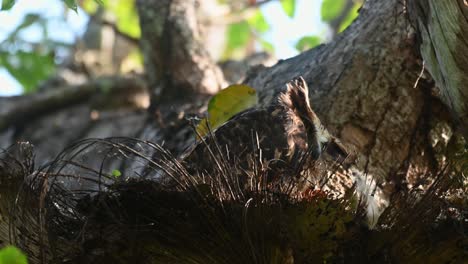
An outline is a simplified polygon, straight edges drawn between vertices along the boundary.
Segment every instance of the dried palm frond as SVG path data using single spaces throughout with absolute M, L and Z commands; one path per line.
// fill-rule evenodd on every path
M 216 173 L 191 175 L 179 161 L 163 148 L 150 142 L 124 138 L 84 140 L 68 148 L 51 163 L 33 173 L 31 159 L 12 158 L 11 154 L 1 156 L 2 180 L 1 184 L 2 196 L 11 202 L 8 206 L 2 205 L 2 215 L 8 216 L 10 242 L 18 246 L 26 252 L 32 263 L 268 263 L 363 262 L 378 261 L 383 263 L 425 261 L 429 260 L 461 263 L 466 253 L 466 208 L 455 208 L 444 200 L 444 196 L 450 189 L 452 178 L 449 173 L 441 173 L 429 191 L 418 194 L 414 192 L 396 199 L 384 213 L 374 229 L 368 230 L 364 224 L 363 204 L 358 201 L 352 190 L 341 198 L 333 197 L 311 181 L 313 177 L 321 177 L 316 169 L 282 170 L 288 176 L 279 177 L 277 182 L 268 178 L 268 171 L 262 161 L 252 156 L 252 170 L 248 172 L 214 153 L 211 158 L 216 159 L 220 170 Z M 4 181 L 5 177 L 16 174 L 19 180 L 12 188 L 5 188 L 16 181 Z M 245 172 L 243 185 L 236 178 Z M 318 174 L 313 176 L 307 174 L 311 171 Z

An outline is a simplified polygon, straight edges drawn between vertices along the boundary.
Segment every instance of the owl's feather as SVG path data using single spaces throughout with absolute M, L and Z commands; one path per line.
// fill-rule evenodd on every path
M 295 169 L 303 163 L 300 158 L 309 153 L 312 160 L 318 159 L 325 146 L 333 145 L 334 156 L 347 156 L 345 148 L 324 128 L 319 119 L 310 106 L 307 84 L 302 77 L 298 77 L 286 84 L 286 88 L 270 106 L 252 108 L 237 114 L 190 149 L 183 154 L 183 159 L 189 168 L 200 173 L 210 173 L 219 168 L 219 164 L 227 161 L 242 169 L 252 168 L 252 160 L 260 160 L 261 164 L 266 164 L 272 169 Z

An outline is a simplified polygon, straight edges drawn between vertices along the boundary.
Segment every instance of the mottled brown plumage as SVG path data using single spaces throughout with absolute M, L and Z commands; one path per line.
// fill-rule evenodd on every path
M 307 83 L 301 76 L 289 82 L 286 86 L 286 90 L 279 95 L 276 101 L 267 107 L 248 109 L 236 115 L 185 153 L 183 159 L 190 171 L 207 174 L 217 170 L 231 170 L 235 167 L 245 171 L 252 171 L 257 166 L 267 167 L 272 170 L 296 169 L 302 162 L 302 157 L 306 156 L 313 160 L 318 159 L 326 145 L 331 151 L 333 156 L 340 155 L 346 156 L 346 151 L 338 141 L 328 133 L 310 106 Z M 226 168 L 226 163 L 230 165 Z

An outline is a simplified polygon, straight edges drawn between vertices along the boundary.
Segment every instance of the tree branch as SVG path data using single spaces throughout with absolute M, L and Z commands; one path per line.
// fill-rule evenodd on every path
M 0 132 L 12 126 L 21 125 L 27 123 L 36 118 L 51 112 L 58 111 L 64 108 L 87 101 L 94 95 L 101 92 L 112 94 L 120 90 L 133 89 L 146 89 L 145 83 L 139 77 L 102 77 L 84 84 L 63 87 L 59 87 L 36 93 L 22 96 L 8 97 L 0 97 L 0 128 Z
M 195 1 L 191 0 L 138 0 L 137 4 L 143 36 L 141 44 L 145 60 L 145 66 L 152 94 L 152 106 L 159 104 L 162 97 L 188 97 L 193 94 L 213 94 L 225 85 L 225 81 L 219 68 L 210 57 L 200 41 L 201 37 L 196 15 Z
M 395 168 L 399 168 L 409 150 L 410 136 L 417 127 L 417 123 L 424 101 L 422 90 L 412 88 L 419 75 L 420 69 L 418 57 L 413 48 L 414 42 L 405 16 L 399 14 L 402 8 L 398 0 L 383 1 L 369 0 L 363 6 L 358 17 L 346 31 L 340 34 L 330 43 L 305 52 L 295 57 L 285 60 L 270 68 L 260 69 L 248 75 L 245 82 L 258 90 L 260 104 L 266 105 L 275 100 L 276 94 L 284 88 L 285 82 L 299 75 L 303 76 L 309 85 L 309 90 L 312 106 L 326 126 L 346 143 L 355 147 L 359 154 L 357 165 L 363 172 L 368 164 L 368 173 L 381 180 L 385 179 Z

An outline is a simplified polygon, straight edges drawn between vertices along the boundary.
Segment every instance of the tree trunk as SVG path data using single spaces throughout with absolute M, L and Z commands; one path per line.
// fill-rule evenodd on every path
M 202 39 L 200 25 L 197 18 L 196 1 L 192 0 L 163 0 L 142 0 L 137 3 L 142 31 L 144 37 L 140 43 L 144 54 L 146 70 L 152 93 L 153 104 L 159 104 L 160 98 L 174 98 L 189 97 L 198 94 L 213 94 L 220 90 L 225 84 L 221 71 L 212 59 L 200 40 Z
M 418 22 L 417 32 L 410 26 L 406 6 L 396 0 L 384 1 L 370 0 L 364 4 L 356 21 L 333 41 L 267 68 L 257 67 L 250 71 L 244 82 L 257 89 L 261 106 L 271 103 L 289 80 L 301 74 L 309 84 L 312 106 L 329 130 L 357 153 L 357 167 L 361 172 L 374 176 L 385 190 L 386 195 L 398 188 L 406 188 L 406 180 L 412 185 L 417 184 L 416 174 L 422 170 L 436 170 L 442 166 L 448 145 L 454 132 L 452 119 L 447 109 L 451 109 L 463 123 L 465 117 L 463 105 L 466 99 L 446 101 L 453 94 L 466 94 L 461 77 L 454 82 L 444 82 L 441 78 L 448 80 L 444 69 L 439 75 L 439 69 L 430 58 L 424 60 L 435 80 L 443 92 L 448 108 L 434 95 L 433 82 L 424 71 L 415 36 L 422 35 L 422 46 L 427 38 L 420 29 L 425 19 Z M 17 140 L 27 140 L 37 145 L 41 162 L 51 158 L 65 146 L 81 138 L 91 137 L 128 136 L 162 142 L 177 154 L 193 142 L 194 136 L 185 118 L 189 114 L 199 114 L 203 111 L 207 97 L 202 95 L 198 104 L 178 100 L 176 94 L 210 94 L 217 90 L 225 83 L 218 69 L 199 41 L 194 1 L 163 1 L 139 0 L 138 4 L 143 32 L 142 46 L 145 56 L 146 73 L 153 105 L 150 117 L 139 107 L 102 108 L 89 103 L 100 92 L 91 92 L 86 95 L 88 102 L 53 105 L 55 109 L 17 105 L 1 109 L 9 114 L 0 121 L 2 132 L 2 145 L 6 146 Z M 457 73 L 460 77 L 466 64 L 463 59 L 466 54 L 460 46 L 449 46 L 445 49 L 453 49 L 462 53 L 457 58 Z M 110 81 L 107 96 L 118 98 L 117 85 Z M 30 100 L 33 96 L 21 98 L 3 98 L 2 107 L 16 100 Z M 437 9 L 437 14 L 442 15 L 447 9 Z M 466 6 L 459 4 L 460 10 L 466 13 Z M 12 118 L 10 113 L 20 115 L 21 119 Z M 422 15 L 418 12 L 410 15 L 417 18 Z M 168 98 L 162 99 L 166 90 Z
M 465 1 L 458 1 L 458 9 L 446 3 L 428 0 L 408 0 L 409 8 L 398 0 L 368 0 L 361 9 L 359 16 L 348 29 L 331 42 L 269 67 L 253 67 L 243 82 L 257 89 L 260 107 L 270 105 L 278 100 L 278 94 L 286 88 L 285 83 L 300 75 L 308 84 L 312 107 L 327 128 L 358 156 L 352 175 L 343 175 L 348 180 L 367 181 L 367 175 L 376 180 L 380 197 L 377 206 L 384 204 L 398 191 L 420 185 L 427 186 L 426 178 L 418 178 L 439 171 L 449 162 L 451 154 L 464 147 L 451 112 L 462 125 L 466 125 L 466 88 L 464 84 L 468 52 L 463 45 L 467 25 L 460 22 L 460 28 L 445 20 L 456 12 L 466 14 Z M 21 139 L 35 143 L 39 164 L 52 158 L 67 145 L 82 138 L 118 136 L 134 137 L 159 143 L 177 155 L 194 142 L 195 136 L 187 118 L 194 114 L 201 115 L 206 108 L 208 95 L 218 91 L 225 83 L 220 71 L 200 42 L 196 13 L 196 1 L 174 0 L 138 0 L 137 4 L 143 33 L 141 43 L 145 58 L 146 76 L 109 77 L 97 79 L 81 85 L 68 85 L 62 88 L 14 98 L 1 98 L 0 137 L 2 147 Z M 67 224 L 76 229 L 77 236 L 98 246 L 91 246 L 92 253 L 85 252 L 80 260 L 99 259 L 99 254 L 111 252 L 110 258 L 134 258 L 125 254 L 131 252 L 142 258 L 139 249 L 128 248 L 126 234 L 141 234 L 143 249 L 162 258 L 171 256 L 156 244 L 145 244 L 146 240 L 159 244 L 146 229 L 130 230 L 133 226 L 125 226 L 127 220 L 140 228 L 140 219 L 133 219 L 133 213 L 176 222 L 190 233 L 214 218 L 214 226 L 233 220 L 234 226 L 248 226 L 247 219 L 254 219 L 253 228 L 277 230 L 284 224 L 273 221 L 269 227 L 262 210 L 267 208 L 268 219 L 281 220 L 288 215 L 292 232 L 304 233 L 295 216 L 306 222 L 323 216 L 320 207 L 315 218 L 308 215 L 311 208 L 280 206 L 273 209 L 256 204 L 249 207 L 251 201 L 221 200 L 222 211 L 228 219 L 219 220 L 211 204 L 192 199 L 193 189 L 187 188 L 180 192 L 163 188 L 154 181 L 146 182 L 147 168 L 155 170 L 151 149 L 159 147 L 136 140 L 122 139 L 114 141 L 84 141 L 102 147 L 92 155 L 70 147 L 55 164 L 63 175 L 51 175 L 68 180 L 63 201 L 57 198 L 56 212 L 39 213 L 38 219 L 31 217 L 20 218 L 36 237 L 20 236 L 34 261 L 44 260 L 49 252 L 42 252 L 43 243 L 55 243 L 50 248 L 66 250 L 53 253 L 66 258 L 69 248 L 82 253 L 75 245 L 62 245 L 60 239 L 71 241 Z M 405 261 L 408 254 L 399 255 L 402 244 L 411 244 L 415 236 L 419 239 L 439 213 L 422 207 L 410 207 L 416 210 L 396 215 L 404 225 L 394 234 L 382 234 L 396 241 L 413 226 L 419 213 L 427 213 L 430 222 L 405 238 L 404 242 L 388 249 L 391 259 Z M 43 215 L 56 216 L 64 211 L 69 222 L 47 222 L 47 238 L 29 246 L 28 239 L 44 236 L 31 227 L 45 227 Z M 214 228 L 218 241 L 205 240 L 195 232 L 194 243 L 188 242 L 189 246 L 207 246 L 202 255 L 211 253 L 211 242 L 218 242 L 230 237 Z M 93 196 L 82 196 L 81 190 L 98 185 L 101 192 L 101 175 L 105 185 L 110 178 L 114 183 L 112 191 Z M 344 203 L 330 205 L 332 216 L 339 210 L 337 223 L 347 226 L 343 219 L 353 219 Z M 1 158 L 0 173 L 9 174 L 24 167 L 7 166 L 15 161 L 5 153 Z M 165 230 L 155 225 L 163 241 L 184 238 L 178 229 Z M 230 248 L 231 244 L 213 243 L 222 252 L 249 251 L 247 243 L 235 243 L 238 247 Z M 109 162 L 118 177 L 122 174 L 132 174 L 122 182 L 102 173 L 105 162 Z M 283 247 L 276 256 L 277 263 L 289 263 L 291 253 Z M 20 197 L 26 208 L 34 205 L 31 198 L 35 190 L 32 183 L 31 192 Z M 210 197 L 203 184 L 192 186 L 203 199 Z M 365 250 L 387 250 L 386 245 L 380 246 L 366 240 Z M 456 242 L 450 241 L 450 254 L 461 256 Z M 99 176 L 99 184 L 84 186 L 91 175 Z M 120 211 L 120 206 L 127 206 L 117 220 L 105 213 Z M 134 152 L 118 151 L 126 144 L 136 147 Z M 177 162 L 164 160 L 168 168 L 178 170 Z M 446 182 L 437 178 L 436 192 L 444 188 Z M 96 218 L 72 218 L 73 212 L 80 216 L 88 213 Z M 437 194 L 428 191 L 424 206 Z M 78 167 L 72 162 L 76 157 L 87 166 Z M 450 38 L 438 39 L 441 30 L 448 33 Z M 31 154 L 26 143 L 18 152 Z M 48 178 L 39 173 L 38 177 L 46 187 Z M 309 193 L 311 199 L 319 199 L 323 193 Z M 258 252 L 250 252 L 243 257 L 252 260 Z M 6 187 L 7 197 L 15 197 L 16 193 Z M 336 224 L 324 233 L 339 232 Z M 0 210 L 8 212 L 8 205 L 0 203 Z M 281 242 L 281 231 L 271 236 Z M 176 250 L 184 250 L 184 245 L 175 242 Z M 143 180 L 133 182 L 130 177 L 137 175 Z M 308 244 L 301 252 L 314 251 Z M 377 242 L 384 241 L 378 233 L 374 238 Z M 43 203 L 48 190 L 40 193 Z M 269 240 L 259 235 L 261 244 Z M 434 82 L 441 91 L 440 101 Z M 155 224 L 144 222 L 144 229 Z M 444 18 L 435 24 L 435 16 Z M 460 56 L 448 56 L 456 52 L 461 52 Z M 66 172 L 76 173 L 76 179 Z M 108 204 L 117 206 L 110 211 Z M 93 236 L 100 233 L 113 235 Z M 10 185 L 18 188 L 19 182 Z M 19 233 L 28 231 L 18 228 Z M 53 174 L 55 166 L 48 172 Z M 292 211 L 281 211 L 282 207 Z
M 468 2 L 464 0 L 443 1 L 423 0 L 415 0 L 409 2 L 409 12 L 412 23 L 415 25 L 420 46 L 419 47 L 427 69 L 430 73 L 436 84 L 440 90 L 440 96 L 443 101 L 449 108 L 456 119 L 464 129 L 464 136 L 468 137 L 468 77 L 466 73 L 468 72 Z
M 437 113 L 431 113 L 432 104 L 437 104 L 436 100 L 431 98 L 429 88 L 425 81 L 417 82 L 422 70 L 421 62 L 415 48 L 414 32 L 408 23 L 404 8 L 398 1 L 366 1 L 356 21 L 332 42 L 303 53 L 298 56 L 281 62 L 271 68 L 260 71 L 248 77 L 247 83 L 259 90 L 261 104 L 267 104 L 273 100 L 276 92 L 284 87 L 284 83 L 295 76 L 303 75 L 311 88 L 310 94 L 313 107 L 326 126 L 345 143 L 354 147 L 358 155 L 357 166 L 363 173 L 372 175 L 378 182 L 388 186 L 387 194 L 393 191 L 393 186 L 387 183 L 399 184 L 403 180 L 409 166 L 425 166 L 426 159 L 432 159 L 430 153 L 421 161 L 412 160 L 423 152 L 421 148 L 430 144 L 427 138 L 428 126 Z

